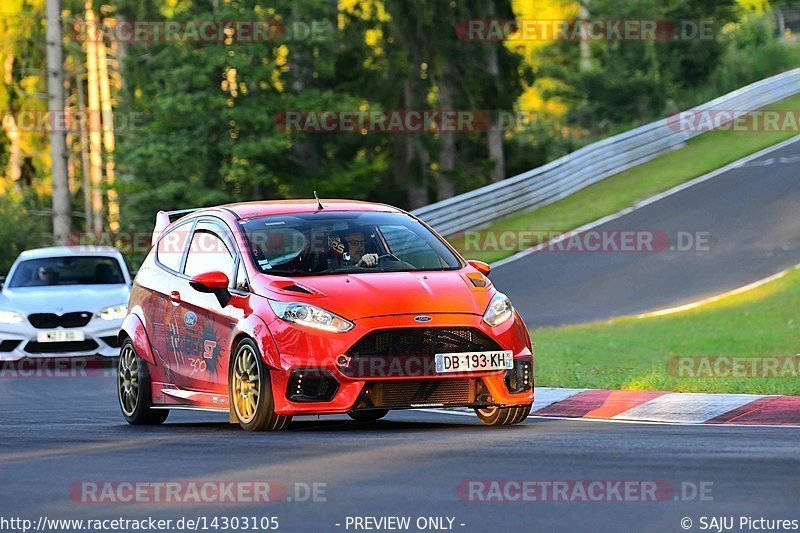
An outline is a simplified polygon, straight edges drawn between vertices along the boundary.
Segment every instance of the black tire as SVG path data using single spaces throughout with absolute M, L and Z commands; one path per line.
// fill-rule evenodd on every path
M 492 426 L 504 426 L 517 424 L 525 420 L 529 414 L 532 406 L 528 405 L 515 407 L 495 407 L 483 409 L 478 408 L 474 409 L 478 417 L 484 424 Z
M 352 411 L 347 413 L 349 417 L 356 421 L 363 422 L 369 422 L 376 421 L 384 417 L 388 414 L 388 410 L 384 409 L 372 409 L 368 410 Z
M 279 431 L 285 429 L 291 421 L 291 416 L 279 415 L 275 414 L 269 371 L 263 360 L 255 343 L 249 339 L 244 339 L 238 343 L 230 360 L 229 369 L 229 398 L 232 414 L 243 429 L 247 431 Z M 257 390 L 252 390 L 255 385 Z M 249 388 L 244 389 L 245 385 Z
M 118 361 L 117 376 L 118 399 L 122 413 L 128 423 L 132 425 L 159 425 L 166 421 L 170 411 L 166 409 L 154 409 L 152 404 L 151 381 L 147 362 L 139 357 L 131 340 L 126 338 L 122 344 Z

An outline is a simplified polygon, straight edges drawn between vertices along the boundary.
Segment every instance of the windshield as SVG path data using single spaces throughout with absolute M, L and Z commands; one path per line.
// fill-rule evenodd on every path
M 414 218 L 398 213 L 354 212 L 319 212 L 263 217 L 244 221 L 242 225 L 255 263 L 262 273 L 287 276 L 350 273 L 385 272 L 458 269 L 462 265 L 454 253 L 434 234 Z
M 124 284 L 125 280 L 118 261 L 111 257 L 89 256 L 68 256 L 66 257 L 53 257 L 29 260 L 21 262 L 14 271 L 13 276 L 5 286 L 11 288 L 72 285 L 95 285 Z

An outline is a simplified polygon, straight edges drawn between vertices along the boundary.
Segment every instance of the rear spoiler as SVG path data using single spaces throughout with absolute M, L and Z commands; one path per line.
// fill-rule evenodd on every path
M 183 217 L 200 209 L 201 208 L 190 209 L 171 211 L 159 211 L 156 216 L 156 221 L 151 240 L 151 245 L 155 245 L 158 240 L 166 228 L 176 221 Z

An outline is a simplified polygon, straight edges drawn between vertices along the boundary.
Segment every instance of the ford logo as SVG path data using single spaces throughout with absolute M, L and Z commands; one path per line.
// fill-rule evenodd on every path
M 416 316 L 415 318 L 414 316 L 414 321 L 419 322 L 430 322 L 432 319 L 432 317 L 428 316 Z
M 188 311 L 184 316 L 184 320 L 185 324 L 189 327 L 194 327 L 197 323 L 197 317 L 195 313 L 191 311 Z

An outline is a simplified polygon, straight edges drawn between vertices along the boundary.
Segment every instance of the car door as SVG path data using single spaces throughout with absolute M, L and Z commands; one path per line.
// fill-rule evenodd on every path
M 165 232 L 156 245 L 155 254 L 155 267 L 142 269 L 137 276 L 137 288 L 132 292 L 131 307 L 138 306 L 145 311 L 145 321 L 150 342 L 156 359 L 157 366 L 164 369 L 164 375 L 158 377 L 172 383 L 172 371 L 176 364 L 173 358 L 172 344 L 176 337 L 173 322 L 176 303 L 172 298 L 172 293 L 183 268 L 185 253 L 195 222 L 191 220 Z
M 172 324 L 175 335 L 172 344 L 176 365 L 173 371 L 174 384 L 182 389 L 225 394 L 227 388 L 229 348 L 233 329 L 241 312 L 231 304 L 231 294 L 216 294 L 201 292 L 191 286 L 190 281 L 193 276 L 207 272 L 220 271 L 228 275 L 230 289 L 236 279 L 238 256 L 230 231 L 220 219 L 202 218 L 195 226 L 186 256 L 182 276 L 176 279 L 172 297 L 180 302 L 174 309 Z

